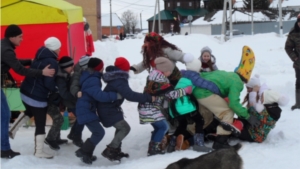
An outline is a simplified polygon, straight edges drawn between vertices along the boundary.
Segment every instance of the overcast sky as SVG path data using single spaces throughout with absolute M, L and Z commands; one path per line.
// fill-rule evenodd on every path
M 111 0 L 112 8 L 112 12 L 115 13 L 121 18 L 123 12 L 129 10 L 133 11 L 138 17 L 139 22 L 140 20 L 140 14 L 142 14 L 142 25 L 143 29 L 147 29 L 148 28 L 148 24 L 146 20 L 153 16 L 154 14 L 154 9 L 156 0 Z M 101 11 L 102 15 L 107 14 L 110 12 L 110 0 L 101 0 Z M 160 10 L 163 10 L 164 8 L 164 2 L 163 0 L 159 0 L 160 4 Z M 138 25 L 137 27 L 140 27 L 140 21 Z

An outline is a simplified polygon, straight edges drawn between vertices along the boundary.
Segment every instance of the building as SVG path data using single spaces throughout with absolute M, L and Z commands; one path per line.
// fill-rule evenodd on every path
M 201 7 L 200 2 L 202 0 L 164 0 L 164 10 L 163 10 L 159 12 L 161 17 L 161 31 L 158 31 L 158 14 L 152 17 L 147 20 L 148 22 L 148 26 L 149 32 L 152 31 L 152 27 L 154 19 L 155 16 L 155 26 L 154 31 L 157 32 L 167 33 L 172 32 L 180 32 L 180 26 L 183 24 L 188 22 L 188 16 L 191 15 L 192 17 L 192 21 L 196 20 L 197 19 L 202 16 L 206 15 L 208 12 L 206 9 Z
M 121 32 L 124 33 L 124 28 L 123 24 L 120 19 L 116 13 L 112 13 L 112 30 L 111 34 L 114 35 L 119 35 Z M 102 23 L 102 34 L 107 36 L 110 35 L 110 14 L 108 13 L 104 14 L 101 15 Z
M 96 40 L 101 40 L 102 38 L 101 19 L 100 15 L 101 13 L 101 0 L 89 0 L 85 1 L 81 0 L 66 0 L 66 1 L 78 6 L 81 6 L 83 11 L 83 15 L 86 19 L 89 24 L 91 30 L 93 35 L 93 39 Z

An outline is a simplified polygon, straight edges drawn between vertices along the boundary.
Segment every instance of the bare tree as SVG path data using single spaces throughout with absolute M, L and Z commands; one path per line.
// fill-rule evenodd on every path
M 130 10 L 128 10 L 122 13 L 122 17 L 121 19 L 124 25 L 125 31 L 126 33 L 130 33 L 132 29 L 132 33 L 134 33 L 135 29 L 136 25 L 137 27 L 138 22 L 137 15 L 136 15 Z

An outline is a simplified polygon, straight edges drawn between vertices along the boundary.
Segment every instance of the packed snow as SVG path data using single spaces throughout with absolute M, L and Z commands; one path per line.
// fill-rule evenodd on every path
M 166 35 L 165 39 L 179 47 L 182 51 L 193 54 L 195 57 L 199 57 L 201 48 L 205 46 L 209 46 L 217 60 L 217 65 L 220 70 L 232 71 L 239 63 L 243 45 L 247 45 L 254 50 L 256 58 L 256 64 L 252 75 L 259 74 L 262 82 L 266 82 L 271 88 L 288 96 L 290 101 L 286 107 L 282 107 L 282 112 L 281 117 L 276 126 L 270 133 L 265 142 L 261 143 L 240 142 L 244 145 L 239 152 L 244 162 L 244 169 L 281 169 L 285 168 L 294 169 L 299 168 L 300 164 L 299 158 L 300 154 L 300 110 L 291 111 L 290 107 L 294 104 L 295 100 L 294 96 L 295 86 L 295 73 L 290 59 L 285 52 L 284 47 L 287 36 L 280 37 L 275 33 L 269 33 L 267 34 L 259 34 L 252 36 L 237 37 L 224 43 L 220 43 L 220 41 L 213 36 L 194 34 L 186 36 L 180 35 L 172 36 Z M 1 159 L 1 167 L 4 169 L 37 169 L 41 168 L 58 169 L 82 169 L 86 168 L 111 169 L 163 169 L 169 164 L 178 160 L 184 157 L 193 158 L 203 154 L 192 150 L 188 150 L 147 157 L 147 149 L 152 129 L 151 125 L 140 125 L 137 109 L 137 103 L 133 103 L 125 101 L 122 107 L 124 111 L 125 120 L 128 121 L 131 127 L 131 131 L 128 136 L 124 139 L 122 149 L 131 155 L 129 159 L 123 158 L 121 163 L 113 163 L 100 155 L 113 138 L 115 128 L 105 128 L 106 133 L 103 139 L 95 149 L 94 154 L 99 158 L 91 165 L 86 165 L 77 158 L 74 153 L 78 148 L 70 142 L 66 145 L 62 145 L 60 151 L 53 151 L 45 144 L 45 151 L 54 155 L 54 159 L 41 159 L 33 156 L 34 150 L 34 127 L 27 128 L 23 127 L 19 130 L 14 140 L 10 140 L 12 149 L 22 154 L 12 159 Z M 103 42 L 99 41 L 95 42 L 95 52 L 92 56 L 101 58 L 104 62 L 106 66 L 113 64 L 116 57 L 123 56 L 127 58 L 132 65 L 138 63 L 142 60 L 141 47 L 143 43 L 143 38 L 127 39 L 123 41 L 115 41 L 115 40 Z M 130 72 L 130 85 L 134 91 L 142 92 L 148 72 L 144 71 L 143 73 L 136 75 Z M 85 127 L 82 140 L 86 140 L 91 134 L 89 130 Z M 61 131 L 62 138 L 65 138 L 71 130 Z M 186 69 L 183 64 L 177 62 L 177 66 L 181 69 Z M 246 93 L 245 88 L 239 97 L 243 99 Z M 240 140 L 234 139 L 229 144 L 236 144 Z M 212 142 L 207 142 L 206 146 L 212 146 Z M 50 127 L 46 127 L 47 132 Z

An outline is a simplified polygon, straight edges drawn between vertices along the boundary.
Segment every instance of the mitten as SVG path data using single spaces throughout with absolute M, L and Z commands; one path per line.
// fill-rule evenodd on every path
M 184 89 L 186 93 L 187 94 L 191 94 L 193 90 L 192 86 L 187 86 L 189 87 L 185 87 Z
M 250 116 L 247 120 L 252 127 L 258 127 L 260 124 L 260 122 L 257 117 L 252 114 L 250 114 Z

